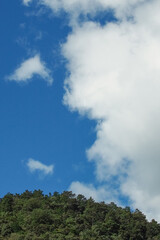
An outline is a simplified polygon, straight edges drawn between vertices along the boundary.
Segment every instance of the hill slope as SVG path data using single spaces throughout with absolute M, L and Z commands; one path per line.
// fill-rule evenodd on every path
M 60 195 L 57 191 L 54 194 L 44 195 L 42 191 L 36 189 L 34 192 L 26 191 L 20 195 L 18 194 L 14 195 L 9 193 L 0 200 L 0 239 L 19 240 L 97 240 L 156 240 L 160 239 L 160 226 L 154 219 L 150 222 L 147 221 L 145 216 L 138 210 L 131 212 L 129 207 L 124 208 L 118 207 L 113 203 L 107 204 L 103 202 L 97 203 L 91 198 L 87 200 L 83 195 L 78 195 L 77 197 L 71 192 L 64 192 Z

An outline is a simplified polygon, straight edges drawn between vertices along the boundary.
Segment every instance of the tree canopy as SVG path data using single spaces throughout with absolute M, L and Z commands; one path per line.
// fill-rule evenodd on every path
M 71 191 L 65 191 L 60 194 L 57 192 L 45 196 L 41 190 L 35 190 L 34 192 L 26 191 L 23 193 L 14 195 L 10 193 L 6 194 L 0 201 L 0 239 L 15 240 L 156 240 L 160 239 L 160 225 L 154 220 L 148 222 L 144 214 L 137 209 L 133 212 L 129 207 L 122 208 L 113 203 L 96 202 L 91 198 L 87 199 L 82 195 L 75 196 Z

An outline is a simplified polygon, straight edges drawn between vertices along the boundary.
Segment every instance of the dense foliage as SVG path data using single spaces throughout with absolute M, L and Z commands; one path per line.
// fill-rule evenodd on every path
M 71 192 L 64 192 L 60 195 L 57 191 L 54 194 L 44 195 L 42 191 L 38 190 L 33 192 L 26 191 L 20 195 L 18 194 L 14 195 L 9 193 L 0 200 L 0 239 L 17 240 L 142 240 L 156 240 L 160 239 L 160 226 L 154 219 L 150 222 L 147 221 L 145 216 L 138 210 L 132 212 L 129 207 L 124 208 L 118 207 L 113 203 L 107 204 L 103 202 L 97 203 L 91 198 L 87 200 L 83 195 L 78 195 L 77 197 Z

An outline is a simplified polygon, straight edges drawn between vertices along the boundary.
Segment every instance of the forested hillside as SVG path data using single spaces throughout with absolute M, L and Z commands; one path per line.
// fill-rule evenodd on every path
M 16 194 L 14 195 L 9 193 L 0 200 L 0 239 L 19 240 L 116 240 L 156 240 L 160 239 L 160 226 L 154 219 L 150 222 L 147 221 L 145 216 L 138 210 L 131 212 L 129 207 L 124 208 L 118 207 L 113 203 L 105 204 L 104 202 L 98 203 L 91 198 L 87 200 L 83 195 L 78 195 L 77 197 L 71 192 L 64 192 L 60 195 L 57 191 L 54 194 L 44 195 L 42 191 L 38 190 L 33 192 L 26 191 L 20 195 Z

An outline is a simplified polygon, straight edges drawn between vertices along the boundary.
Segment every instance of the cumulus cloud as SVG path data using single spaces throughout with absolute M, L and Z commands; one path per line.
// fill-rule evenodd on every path
M 19 83 L 22 82 L 27 82 L 35 76 L 33 75 L 37 75 L 39 76 L 46 81 L 47 81 L 48 84 L 51 85 L 53 81 L 53 79 L 50 75 L 50 70 L 46 67 L 44 62 L 42 61 L 41 60 L 39 55 L 38 54 L 28 59 L 21 63 L 19 67 L 15 70 L 13 74 L 6 78 L 11 81 L 15 81 Z
M 55 12 L 58 12 L 62 10 L 68 13 L 74 17 L 74 18 L 80 15 L 80 14 L 84 14 L 86 15 L 88 14 L 95 15 L 99 12 L 111 9 L 113 9 L 116 16 L 116 17 L 125 18 L 132 15 L 132 9 L 138 7 L 136 6 L 144 3 L 148 1 L 146 0 L 129 0 L 131 1 L 125 0 L 75 0 L 37 0 L 40 4 L 44 5 L 52 9 L 54 13 Z
M 116 191 L 112 189 L 112 190 L 107 189 L 107 186 L 103 186 L 96 188 L 92 185 L 94 184 L 87 184 L 81 183 L 77 181 L 78 182 L 72 182 L 72 183 L 69 188 L 69 190 L 73 192 L 78 195 L 79 194 L 83 194 L 86 198 L 90 198 L 91 196 L 95 201 L 102 202 L 100 201 L 112 202 L 116 202 L 118 204 L 120 203 L 117 200 L 117 193 Z
M 29 168 L 30 172 L 40 171 L 41 172 L 45 175 L 53 174 L 53 172 L 54 166 L 52 165 L 48 166 L 44 164 L 39 161 L 35 160 L 31 158 L 29 160 L 28 158 L 27 167 Z
M 88 157 L 90 161 L 94 161 L 96 166 L 96 177 L 99 182 L 111 182 L 116 178 L 121 193 L 130 197 L 133 207 L 139 208 L 147 214 L 148 218 L 155 218 L 160 221 L 160 207 L 159 205 L 160 193 L 159 185 L 160 177 L 159 171 L 160 167 L 160 150 L 159 146 L 160 138 L 160 96 L 159 92 L 160 86 L 160 21 L 159 13 L 160 3 L 158 0 L 152 1 L 131 1 L 136 7 L 132 9 L 131 14 L 133 18 L 131 20 L 123 19 L 117 23 L 108 23 L 103 27 L 99 24 L 92 22 L 87 22 L 76 26 L 68 37 L 67 42 L 63 45 L 62 52 L 64 56 L 68 61 L 67 66 L 70 75 L 65 81 L 65 85 L 66 93 L 64 97 L 64 101 L 72 110 L 79 111 L 80 114 L 86 115 L 91 119 L 97 120 L 97 138 L 95 142 L 87 152 Z M 60 1 L 70 12 L 71 3 L 83 4 L 78 1 Z M 117 10 L 118 2 L 124 10 L 128 1 L 112 1 L 117 6 L 111 6 Z M 46 2 L 58 5 L 58 2 L 49 0 L 44 2 Z M 86 188 L 78 183 L 79 188 L 86 192 Z M 111 1 L 100 1 L 101 3 L 108 2 L 112 5 Z M 71 189 L 76 189 L 74 184 Z M 94 191 L 93 187 L 89 188 Z
M 160 166 L 160 150 L 159 146 L 160 138 L 160 96 L 159 92 L 160 86 L 160 17 L 159 12 L 160 6 L 160 2 L 156 0 L 151 1 L 145 0 L 65 0 L 39 0 L 38 2 L 49 7 L 55 12 L 63 10 L 69 13 L 71 18 L 80 14 L 95 14 L 101 11 L 105 11 L 111 8 L 119 21 L 112 23 L 107 23 L 103 27 L 99 24 L 94 22 L 86 22 L 73 25 L 73 29 L 62 49 L 63 56 L 68 60 L 67 66 L 70 76 L 65 81 L 65 90 L 64 103 L 74 110 L 97 121 L 97 138 L 95 142 L 87 152 L 88 159 L 95 162 L 96 170 L 96 177 L 100 187 L 96 188 L 92 185 L 88 185 L 74 181 L 69 188 L 75 192 L 81 192 L 87 196 L 92 195 L 96 200 L 105 199 L 110 199 L 108 192 L 115 196 L 112 190 L 116 188 L 110 184 L 114 181 L 118 192 L 128 196 L 132 202 L 132 206 L 140 209 L 146 214 L 149 219 L 155 218 L 160 222 L 160 191 L 159 186 L 160 176 L 159 172 Z

